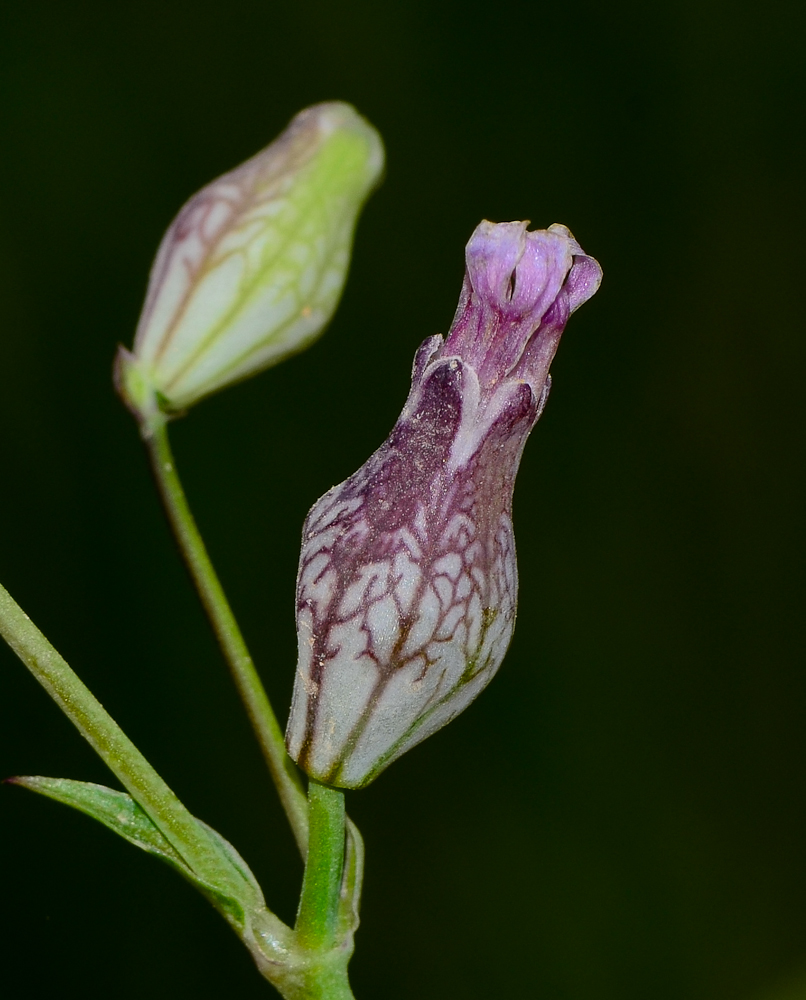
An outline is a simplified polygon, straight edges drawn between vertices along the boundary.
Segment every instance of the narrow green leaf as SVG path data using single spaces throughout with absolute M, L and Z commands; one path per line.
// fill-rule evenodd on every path
M 19 785 L 79 810 L 97 820 L 136 846 L 166 861 L 190 876 L 192 871 L 144 811 L 128 794 L 114 790 L 102 785 L 66 779 L 37 776 L 24 776 L 8 779 L 8 783 Z
M 227 861 L 219 845 L 215 844 L 187 809 L 51 644 L 4 588 L 0 584 L 0 634 L 102 759 L 194 873 L 235 894 L 242 888 L 243 880 Z
M 20 785 L 74 808 L 99 821 L 132 844 L 170 864 L 201 891 L 239 932 L 243 932 L 252 914 L 265 909 L 262 891 L 248 866 L 232 845 L 216 831 L 200 820 L 195 819 L 200 837 L 207 840 L 231 874 L 226 887 L 194 871 L 171 845 L 145 812 L 128 794 L 97 784 L 65 779 L 36 776 L 8 778 L 8 783 Z M 237 892 L 233 892 L 233 882 L 238 882 Z

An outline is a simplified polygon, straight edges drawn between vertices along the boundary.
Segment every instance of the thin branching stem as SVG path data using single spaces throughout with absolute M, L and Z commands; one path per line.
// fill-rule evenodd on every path
M 166 421 L 156 420 L 145 438 L 156 480 L 173 530 L 186 563 L 217 638 L 275 784 L 302 856 L 306 857 L 308 837 L 308 806 L 299 771 L 286 752 L 281 728 L 194 520 L 178 475 L 168 438 Z

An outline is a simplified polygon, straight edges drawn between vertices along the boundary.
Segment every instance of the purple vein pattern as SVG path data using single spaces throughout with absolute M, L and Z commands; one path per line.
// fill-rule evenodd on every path
M 306 518 L 297 587 L 298 666 L 286 739 L 289 753 L 311 777 L 342 787 L 366 786 L 389 763 L 459 714 L 488 683 L 501 663 L 513 633 L 517 598 L 517 571 L 511 509 L 514 480 L 525 442 L 542 411 L 550 386 L 549 367 L 569 315 L 597 290 L 602 272 L 562 225 L 530 233 L 525 222 L 481 223 L 466 246 L 467 269 L 458 308 L 448 336 L 427 338 L 415 356 L 410 394 L 391 435 L 360 470 L 319 500 Z
M 208 394 L 256 372 L 301 349 L 321 333 L 336 308 L 346 277 L 358 213 L 382 170 L 384 155 L 379 134 L 348 104 L 328 101 L 300 112 L 278 139 L 247 161 L 207 185 L 185 204 L 164 236 L 151 272 L 145 305 L 138 326 L 133 355 L 123 350 L 118 361 L 120 382 L 125 381 L 127 367 L 140 367 L 143 377 L 162 396 L 162 405 L 173 411 L 184 409 Z

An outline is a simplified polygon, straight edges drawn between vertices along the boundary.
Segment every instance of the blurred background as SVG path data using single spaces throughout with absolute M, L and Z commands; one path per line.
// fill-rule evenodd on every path
M 302 519 L 316 497 L 354 471 L 386 436 L 404 401 L 415 346 L 450 323 L 462 280 L 464 244 L 480 218 L 567 224 L 605 271 L 601 292 L 572 319 L 555 362 L 552 400 L 527 449 L 514 501 L 521 579 L 520 617 L 514 643 L 498 678 L 466 714 L 347 801 L 368 849 L 366 892 L 351 977 L 359 1000 L 525 997 L 550 1000 L 794 1000 L 806 996 L 806 683 L 804 668 L 803 284 L 805 37 L 802 5 L 791 0 L 752 5 L 717 0 L 536 2 L 188 0 L 35 0 L 0 7 L 0 578 L 190 807 L 232 841 L 259 875 L 270 904 L 291 921 L 302 868 L 220 657 L 165 526 L 133 421 L 111 391 L 114 347 L 131 341 L 152 257 L 165 227 L 190 193 L 267 144 L 302 106 L 329 98 L 350 100 L 382 131 L 389 172 L 359 224 L 350 280 L 335 322 L 311 351 L 203 403 L 173 429 L 173 443 L 195 513 L 282 720 L 294 675 L 293 587 Z M 80 814 L 16 788 L 0 788 L 3 976 L 15 998 L 84 990 L 125 999 L 270 995 L 246 952 L 207 903 L 173 873 Z M 6 647 L 0 650 L 0 775 L 41 774 L 108 782 L 108 773 Z

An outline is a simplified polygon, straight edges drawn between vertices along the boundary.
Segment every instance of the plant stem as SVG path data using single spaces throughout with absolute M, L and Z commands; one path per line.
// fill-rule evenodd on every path
M 336 944 L 336 929 L 345 854 L 345 815 L 344 792 L 310 779 L 308 791 L 309 815 L 309 846 L 295 931 L 295 938 L 301 948 L 312 951 L 327 951 Z
M 0 634 L 125 787 L 191 868 L 197 871 L 216 872 L 224 879 L 230 877 L 194 818 L 60 655 L 4 588 L 0 585 Z
M 306 855 L 308 836 L 308 808 L 300 776 L 295 764 L 286 753 L 282 731 L 196 525 L 178 475 L 168 439 L 165 419 L 151 421 L 144 435 L 156 480 L 175 536 L 218 640 L 262 751 L 302 855 Z

